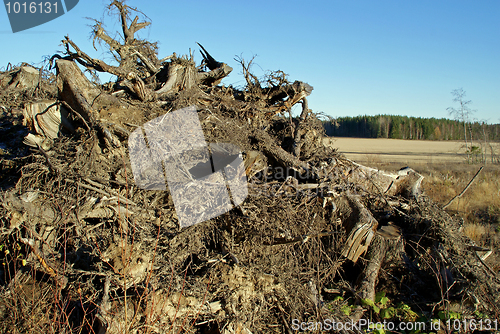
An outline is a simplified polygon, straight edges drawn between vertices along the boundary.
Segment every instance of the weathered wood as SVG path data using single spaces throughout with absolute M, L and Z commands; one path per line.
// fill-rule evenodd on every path
M 168 78 L 163 87 L 156 91 L 155 92 L 156 96 L 166 95 L 172 93 L 176 92 L 181 90 L 188 89 L 196 85 L 196 70 L 194 62 L 190 61 L 175 61 L 168 64 Z
M 299 122 L 295 129 L 294 134 L 294 155 L 299 158 L 300 158 L 301 149 L 303 144 L 303 137 L 305 130 L 306 124 L 305 124 L 308 116 L 311 110 L 308 107 L 307 99 L 304 97 L 302 100 L 302 111 L 299 120 Z
M 342 251 L 342 255 L 356 263 L 360 255 L 366 252 L 378 226 L 378 223 L 367 208 L 361 203 L 358 196 L 354 195 L 346 195 L 350 206 L 353 211 L 352 216 L 344 225 L 349 235 Z M 353 221 L 355 225 L 349 226 Z
M 254 129 L 252 132 L 252 136 L 259 141 L 263 151 L 268 155 L 272 156 L 278 163 L 286 167 L 292 167 L 302 169 L 302 172 L 306 172 L 310 170 L 309 166 L 306 162 L 302 161 L 297 157 L 289 153 L 280 147 L 274 144 L 275 140 L 271 138 L 269 134 L 265 131 L 260 129 Z
M 102 60 L 93 58 L 84 52 L 80 50 L 78 46 L 67 36 L 62 42 L 66 49 L 66 54 L 77 61 L 83 66 L 89 69 L 92 69 L 101 72 L 107 72 L 123 78 L 129 71 L 121 67 L 113 66 L 109 65 Z M 76 51 L 70 51 L 70 46 L 75 50 Z
M 83 66 L 89 69 L 101 72 L 107 72 L 117 76 L 121 85 L 126 87 L 142 101 L 153 100 L 183 90 L 188 90 L 197 85 L 213 86 L 219 84 L 233 69 L 226 64 L 217 61 L 199 44 L 203 51 L 200 51 L 204 59 L 204 64 L 210 69 L 209 73 L 197 70 L 191 54 L 187 57 L 176 57 L 175 55 L 159 60 L 156 55 L 156 44 L 142 41 L 134 38 L 135 32 L 149 25 L 150 22 L 138 22 L 137 15 L 133 20 L 129 17 L 131 8 L 122 1 L 115 0 L 109 5 L 109 9 L 118 9 L 122 27 L 123 43 L 119 42 L 111 37 L 102 27 L 102 22 L 97 21 L 93 28 L 94 38 L 105 42 L 118 60 L 119 66 L 112 66 L 99 59 L 94 59 L 84 52 L 67 36 L 62 41 L 66 48 L 66 58 L 75 60 Z M 144 81 L 148 83 L 149 87 L 145 86 Z M 170 62 L 165 63 L 168 58 Z
M 177 92 L 183 90 L 187 90 L 199 84 L 207 86 L 213 86 L 219 84 L 223 78 L 230 74 L 233 69 L 225 63 L 215 62 L 220 66 L 208 72 L 198 72 L 195 65 L 194 61 L 182 58 L 172 57 L 170 62 L 164 65 L 167 71 L 166 80 L 161 88 L 155 91 L 157 97 Z M 161 82 L 164 75 L 160 72 L 157 76 Z
M 358 291 L 361 299 L 368 299 L 374 301 L 375 299 L 375 290 L 376 284 L 380 270 L 384 261 L 387 249 L 387 241 L 383 238 L 378 238 L 376 243 L 374 243 L 374 247 L 372 247 L 370 256 L 367 264 L 360 277 Z
M 23 110 L 23 125 L 27 126 L 29 130 L 36 134 L 43 136 L 50 139 L 54 139 L 58 137 L 60 131 L 64 129 L 73 133 L 74 129 L 71 123 L 67 118 L 69 112 L 59 105 L 56 100 L 50 100 L 48 101 L 41 101 L 34 103 L 26 104 Z
M 77 112 L 88 122 L 95 123 L 97 114 L 93 110 L 88 101 L 92 101 L 100 94 L 100 90 L 91 83 L 88 80 L 73 61 L 60 59 L 56 60 L 57 78 L 57 86 L 60 100 L 64 100 L 69 106 Z
M 56 60 L 57 76 L 57 84 L 59 95 L 59 99 L 65 101 L 67 105 L 84 119 L 84 124 L 88 127 L 88 123 L 101 133 L 108 148 L 117 147 L 121 146 L 120 142 L 116 136 L 112 134 L 105 124 L 100 121 L 96 110 L 103 105 L 121 105 L 120 101 L 115 97 L 102 92 L 86 78 L 73 61 L 60 59 Z
M 137 31 L 149 25 L 151 22 L 138 22 L 137 16 L 133 19 L 129 18 L 131 8 L 122 1 L 115 0 L 107 7 L 111 10 L 118 9 L 121 23 L 123 44 L 111 37 L 103 28 L 103 23 L 97 20 L 93 28 L 94 42 L 99 39 L 108 45 L 109 49 L 119 60 L 119 66 L 112 66 L 99 59 L 94 59 L 84 52 L 80 50 L 76 44 L 66 36 L 62 42 L 66 48 L 66 54 L 87 68 L 96 70 L 102 72 L 107 72 L 116 75 L 122 79 L 136 67 L 136 59 L 140 58 L 145 66 L 145 69 L 150 71 L 150 75 L 154 74 L 157 70 L 156 66 L 159 62 L 154 51 L 149 50 L 147 46 L 153 46 L 154 44 L 136 39 L 134 36 Z M 147 54 L 143 53 L 147 50 Z M 70 47 L 74 50 L 73 52 Z
M 231 67 L 224 63 L 220 63 L 221 67 L 215 69 L 208 72 L 198 72 L 197 75 L 197 79 L 200 83 L 205 85 L 208 86 L 213 86 L 218 85 L 221 81 L 221 80 L 227 76 L 231 73 L 233 69 Z
M 22 66 L 1 74 L 0 77 L 0 88 L 7 90 L 18 89 L 27 89 L 34 88 L 38 85 L 40 77 L 40 72 L 38 69 L 28 66 Z
M 55 101 L 40 101 L 35 103 L 27 104 L 23 110 L 23 125 L 28 127 L 31 133 L 30 133 L 24 138 L 23 143 L 29 146 L 38 147 L 45 149 L 50 149 L 55 138 L 57 138 L 62 130 L 66 130 L 68 132 L 73 132 L 74 128 L 68 118 L 68 113 L 66 109 L 62 107 Z
M 408 198 L 417 198 L 421 191 L 421 183 L 424 177 L 412 169 L 408 167 L 403 168 L 396 173 L 389 172 L 361 165 L 354 162 L 351 162 L 353 166 L 349 176 L 350 181 L 368 191 L 374 191 L 384 195 L 401 195 Z
M 131 81 L 131 86 L 127 85 L 127 87 L 133 91 L 141 101 L 147 101 L 151 99 L 153 95 L 153 92 L 145 86 L 144 82 L 133 72 L 131 72 L 127 75 L 127 79 Z
M 375 300 L 376 286 L 379 274 L 387 252 L 387 242 L 383 237 L 378 237 L 371 250 L 370 256 L 365 267 L 364 268 L 358 279 L 358 286 L 356 289 L 356 295 L 360 300 L 361 302 L 368 301 L 374 302 Z M 352 322 L 356 322 L 360 320 L 364 313 L 363 308 L 358 308 L 351 317 Z

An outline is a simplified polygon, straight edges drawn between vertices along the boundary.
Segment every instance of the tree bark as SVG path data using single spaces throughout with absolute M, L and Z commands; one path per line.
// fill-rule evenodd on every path
M 117 147 L 121 146 L 120 142 L 116 136 L 101 122 L 96 111 L 100 106 L 121 105 L 120 101 L 117 98 L 102 92 L 90 82 L 86 78 L 73 61 L 60 59 L 56 60 L 57 78 L 57 84 L 59 95 L 59 99 L 63 101 L 80 116 L 85 120 L 84 124 L 88 127 L 89 122 L 92 127 L 100 132 L 108 148 Z
M 307 118 L 310 112 L 310 109 L 308 109 L 308 105 L 306 97 L 305 97 L 301 100 L 302 102 L 302 111 L 299 119 L 298 124 L 295 129 L 294 136 L 294 155 L 299 158 L 300 158 L 301 149 L 303 144 L 303 135 L 304 135 Z
M 377 243 L 372 249 L 367 264 L 360 275 L 358 279 L 359 284 L 356 290 L 357 292 L 357 296 L 361 301 L 366 300 L 375 301 L 376 287 L 379 274 L 387 252 L 387 241 L 381 237 L 377 237 Z M 362 318 L 364 311 L 362 308 L 358 308 L 351 317 L 352 322 L 357 322 Z
M 57 78 L 57 86 L 59 95 L 59 99 L 65 101 L 71 108 L 77 112 L 88 122 L 92 124 L 95 124 L 97 118 L 95 113 L 88 101 L 94 101 L 100 93 L 100 90 L 91 83 L 88 80 L 73 61 L 60 59 L 56 60 Z

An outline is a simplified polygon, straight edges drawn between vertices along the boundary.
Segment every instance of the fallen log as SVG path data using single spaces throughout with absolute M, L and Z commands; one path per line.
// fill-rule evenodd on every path
M 390 196 L 395 196 L 400 195 L 407 198 L 417 198 L 421 192 L 421 184 L 424 178 L 421 174 L 408 167 L 403 168 L 396 173 L 381 170 L 361 165 L 351 161 L 352 166 L 353 166 L 349 173 L 349 180 L 357 185 L 361 186 L 368 191 L 373 191 L 381 195 Z

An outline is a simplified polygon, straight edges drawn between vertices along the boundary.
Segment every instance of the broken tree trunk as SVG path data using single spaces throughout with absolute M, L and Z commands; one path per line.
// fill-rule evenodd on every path
M 220 84 L 221 80 L 232 72 L 232 68 L 226 64 L 216 61 L 206 50 L 201 44 L 197 43 L 201 48 L 200 52 L 202 55 L 204 60 L 203 63 L 205 65 L 210 69 L 210 72 L 202 72 L 198 73 L 198 80 L 204 84 L 208 86 L 214 86 Z
M 66 102 L 71 108 L 77 112 L 87 121 L 91 123 L 97 121 L 97 115 L 96 110 L 103 106 L 121 106 L 122 104 L 118 98 L 103 92 L 88 80 L 73 61 L 61 59 L 56 59 L 57 77 L 57 84 L 59 99 Z
M 233 69 L 225 63 L 221 63 L 220 67 L 215 69 L 208 72 L 198 72 L 197 75 L 197 80 L 201 83 L 207 86 L 215 86 L 219 84 L 222 80 L 223 78 L 227 76 L 231 73 Z
M 92 124 L 96 123 L 97 115 L 88 101 L 92 102 L 101 94 L 100 90 L 91 83 L 88 80 L 73 61 L 60 59 L 56 60 L 57 78 L 57 86 L 60 100 L 67 102 L 70 107 L 77 112 L 88 122 Z
M 159 97 L 163 95 L 166 95 L 177 92 L 182 90 L 189 89 L 197 84 L 196 71 L 195 63 L 191 59 L 177 58 L 173 58 L 170 63 L 166 64 L 167 79 L 163 86 L 155 92 L 156 96 Z M 162 75 L 161 71 L 158 76 L 159 77 L 163 76 Z
M 303 137 L 305 130 L 307 118 L 311 110 L 309 108 L 308 110 L 308 105 L 306 97 L 305 96 L 302 100 L 302 112 L 299 119 L 299 122 L 295 129 L 294 134 L 294 154 L 296 157 L 300 157 L 300 154 L 303 143 Z
M 203 47 L 202 45 L 198 43 L 205 53 L 201 52 L 204 58 L 204 62 L 210 70 L 209 72 L 198 72 L 191 56 L 188 60 L 185 56 L 179 58 L 175 56 L 170 57 L 170 62 L 164 65 L 164 69 L 157 74 L 157 81 L 164 82 L 163 86 L 159 89 L 155 91 L 157 97 L 177 92 L 185 89 L 189 89 L 194 86 L 200 84 L 207 86 L 214 86 L 219 84 L 221 80 L 232 72 L 232 68 L 226 64 L 215 60 Z M 164 71 L 167 73 L 165 77 Z
M 377 229 L 378 225 L 377 221 L 370 212 L 360 201 L 358 196 L 349 194 L 345 196 L 352 211 L 351 217 L 348 218 L 344 223 L 346 230 L 349 235 L 342 251 L 342 255 L 354 262 L 356 262 L 361 254 L 366 252 Z
M 111 131 L 106 124 L 102 123 L 98 116 L 97 110 L 102 106 L 106 106 L 121 105 L 120 101 L 115 97 L 102 92 L 85 77 L 74 62 L 62 59 L 56 60 L 57 76 L 57 84 L 59 95 L 59 99 L 65 102 L 69 108 L 85 121 L 98 130 L 103 136 L 105 143 L 109 148 L 122 146 L 119 140 Z
M 358 290 L 361 299 L 368 299 L 374 301 L 375 299 L 375 290 L 376 284 L 380 270 L 384 261 L 387 249 L 387 241 L 381 237 L 377 237 L 377 242 L 374 242 L 373 246 L 370 252 L 368 263 L 365 267 L 360 277 L 361 277 Z
M 379 274 L 387 252 L 387 241 L 381 237 L 377 237 L 376 240 L 377 241 L 371 249 L 369 258 L 366 265 L 363 270 L 358 279 L 359 283 L 357 289 L 357 296 L 362 303 L 369 305 L 375 302 L 375 291 Z M 360 320 L 364 313 L 363 308 L 358 308 L 351 317 L 352 322 L 356 322 Z
M 7 90 L 18 89 L 28 89 L 37 87 L 40 79 L 40 72 L 38 69 L 28 66 L 21 66 L 10 71 L 0 74 L 0 88 Z

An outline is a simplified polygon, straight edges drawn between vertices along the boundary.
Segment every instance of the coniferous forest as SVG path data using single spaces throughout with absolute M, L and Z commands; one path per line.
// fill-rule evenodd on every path
M 421 140 L 463 140 L 464 138 L 464 122 L 458 120 L 414 117 L 391 115 L 384 115 L 368 116 L 345 117 L 341 117 L 323 122 L 327 136 L 340 137 L 383 138 Z M 475 121 L 465 124 L 468 139 L 472 138 L 475 141 L 500 141 L 500 124 L 490 124 Z

